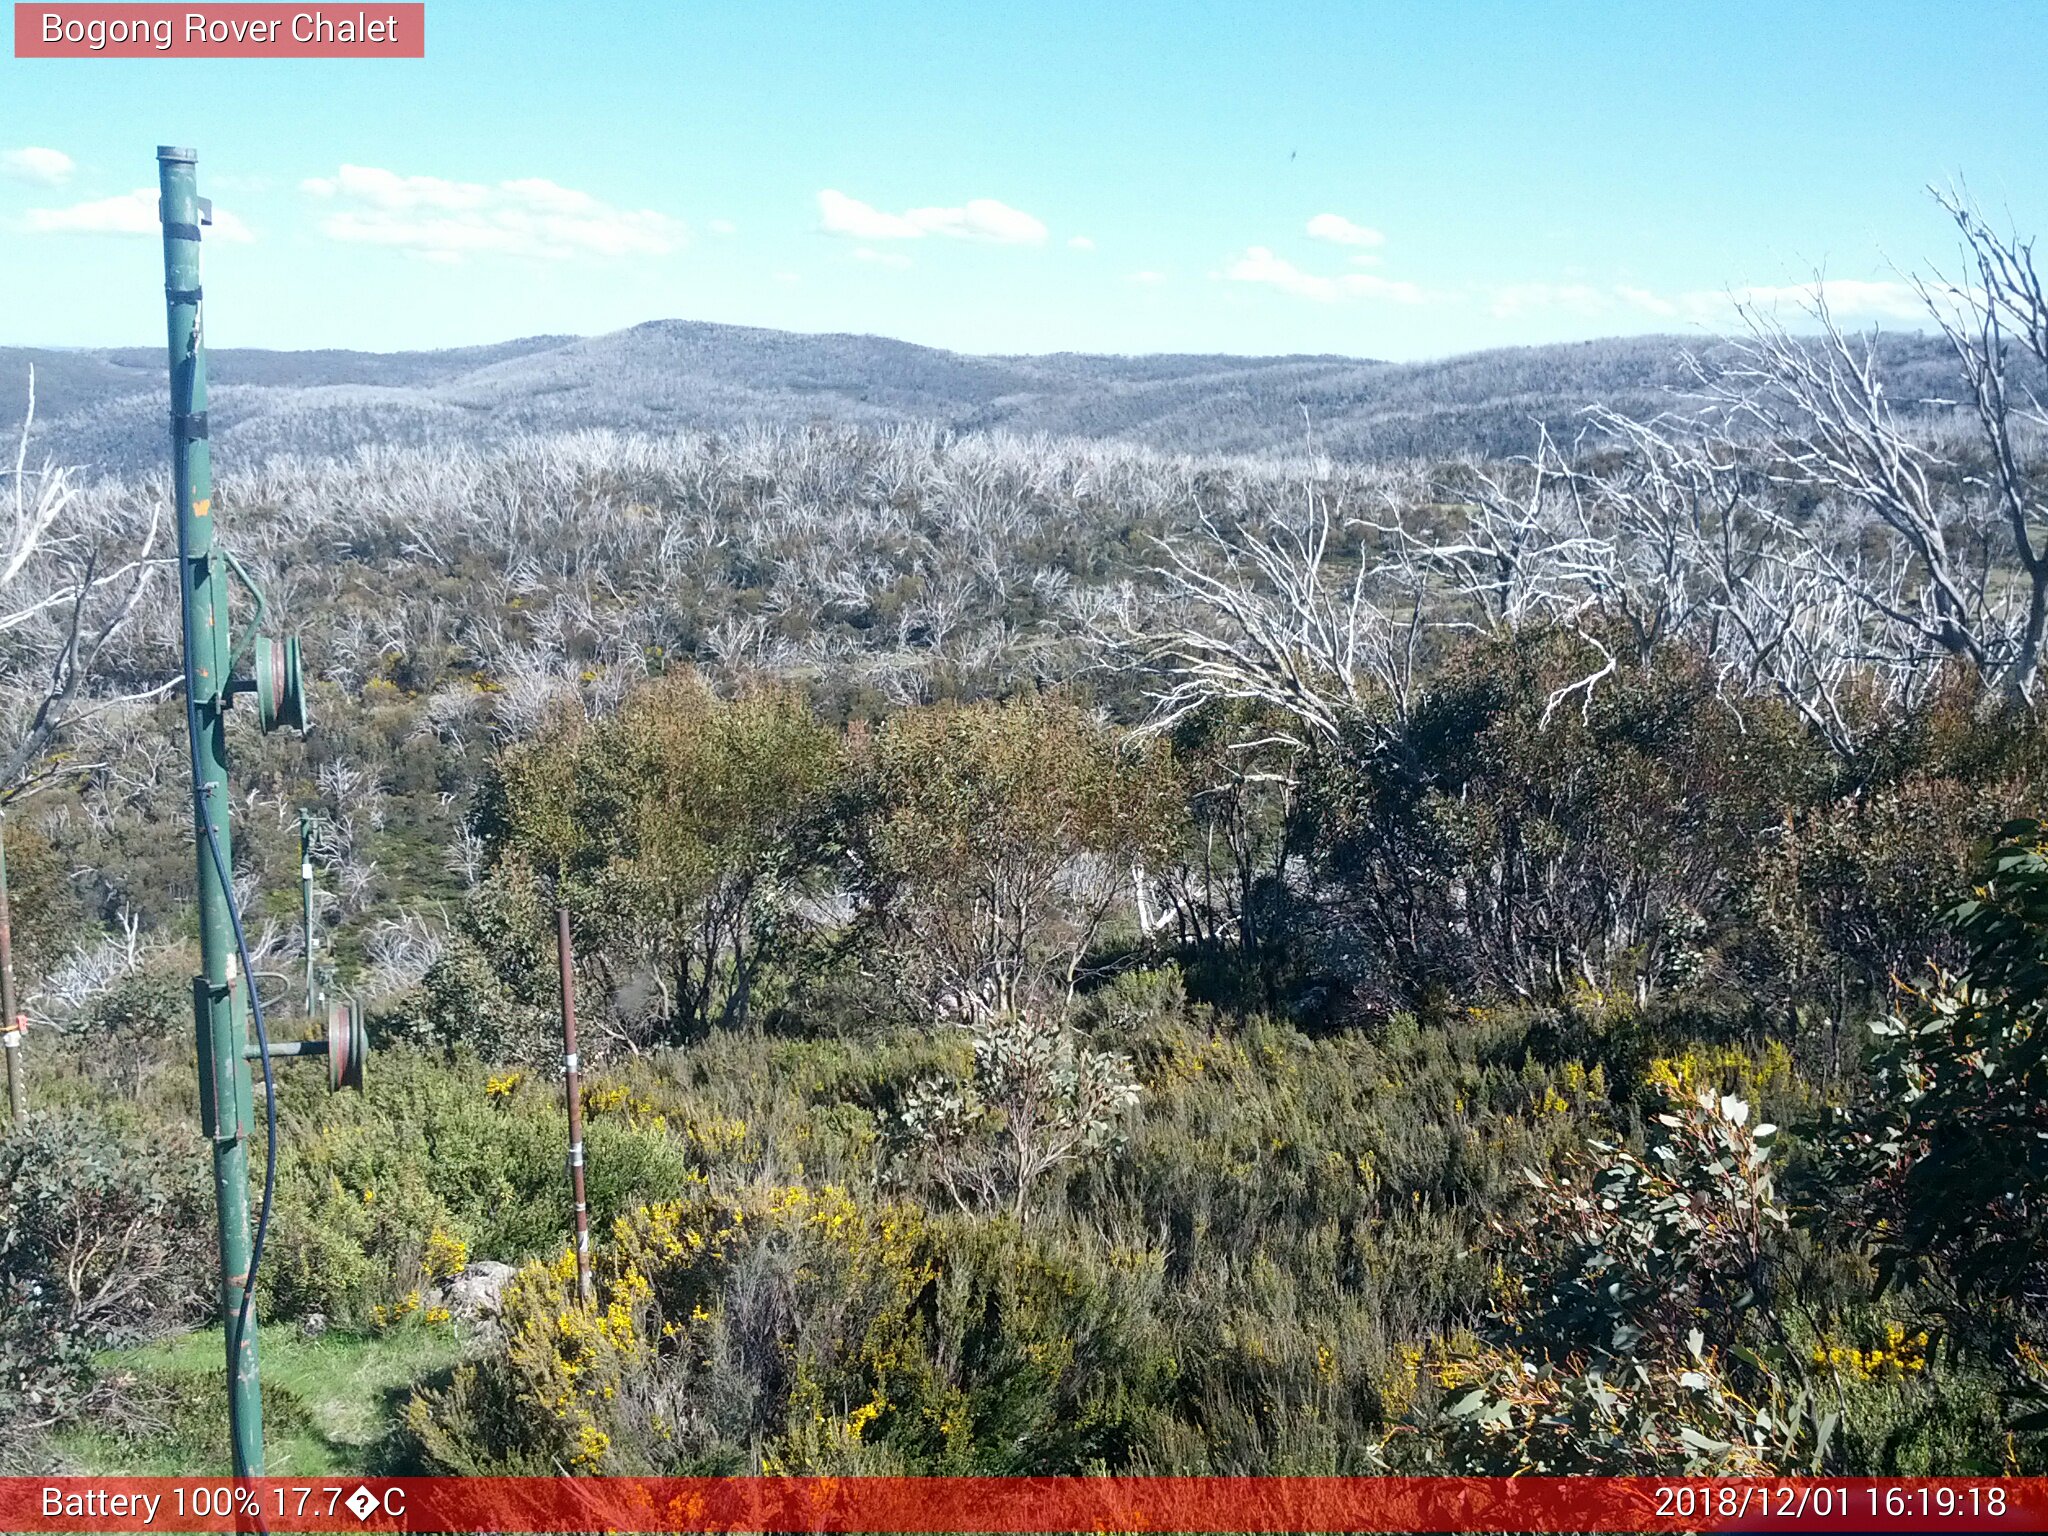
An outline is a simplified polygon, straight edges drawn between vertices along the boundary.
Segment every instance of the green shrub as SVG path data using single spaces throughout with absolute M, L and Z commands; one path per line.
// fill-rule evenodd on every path
M 855 926 L 878 943 L 915 1007 L 926 1016 L 1016 1015 L 1039 1023 L 1063 1014 L 1094 951 L 1131 898 L 1131 870 L 1161 861 L 1179 832 L 1178 785 L 1159 750 L 1148 755 L 1067 698 L 1034 695 L 1002 704 L 936 708 L 901 713 L 856 745 L 846 818 L 849 853 L 844 872 L 861 909 Z
M 1776 1127 L 1751 1122 L 1747 1103 L 1702 1089 L 1695 1095 L 1672 1091 L 1659 1136 L 1645 1157 L 1600 1141 L 1589 1145 L 1606 1160 L 1589 1181 L 1530 1174 L 1534 1207 L 1494 1223 L 1508 1259 L 1481 1344 L 1442 1362 L 1439 1381 L 1457 1392 L 1426 1423 L 1416 1451 L 1450 1471 L 1486 1475 L 1730 1475 L 1806 1469 L 1819 1463 L 1836 1426 L 1775 1325 L 1778 1284 L 1772 1250 L 1788 1221 L 1768 1168 Z
M 0 1137 L 0 1453 L 91 1409 L 94 1353 L 180 1326 L 193 1318 L 217 1273 L 205 1144 L 192 1134 L 120 1127 L 103 1117 L 66 1111 L 34 1113 L 24 1126 Z
M 1965 962 L 1911 995 L 1907 1008 L 1873 1026 L 1875 1042 L 1864 1095 L 1821 1133 L 1827 1141 L 1810 1190 L 1817 1210 L 1875 1255 L 1883 1282 L 1910 1284 L 1974 1361 L 1996 1365 L 2021 1412 L 2010 1425 L 2037 1446 L 2048 1427 L 2048 1330 L 2041 1311 L 2048 1289 L 2048 1015 L 2048 829 L 2027 820 L 2011 824 L 1980 864 L 1978 886 L 1948 917 Z
M 1828 756 L 1785 706 L 1751 697 L 1732 708 L 1713 667 L 1678 649 L 1623 663 L 1588 696 L 1559 697 L 1585 670 L 1585 645 L 1569 631 L 1536 629 L 1459 646 L 1428 678 L 1392 746 L 1382 746 L 1382 723 L 1359 721 L 1356 741 L 1318 763 L 1307 801 L 1319 863 L 1341 904 L 1332 914 L 1371 969 L 1364 978 L 1386 996 L 1411 1003 L 1435 986 L 1466 995 L 1559 999 L 1578 986 L 1644 1003 L 1656 991 L 1726 982 L 1720 955 L 1738 939 L 1753 868 L 1790 807 L 1802 807 L 1827 793 Z
M 1169 1393 L 1173 1368 L 1146 1320 L 1159 1278 L 1156 1262 L 1124 1250 L 1090 1258 L 1002 1223 L 936 1223 L 912 1206 L 867 1203 L 834 1186 L 795 1185 L 651 1205 L 620 1219 L 598 1258 L 599 1306 L 587 1311 L 574 1301 L 572 1256 L 527 1266 L 506 1294 L 506 1340 L 440 1391 L 416 1395 L 405 1422 L 426 1463 L 459 1472 L 558 1466 L 587 1471 L 938 1472 L 991 1475 L 1128 1465 Z
M 437 1231 L 462 1243 L 473 1257 L 517 1261 L 554 1244 L 570 1229 L 566 1117 L 558 1089 L 488 1070 L 474 1060 L 399 1049 L 373 1057 L 364 1094 L 326 1096 L 323 1085 L 293 1081 L 282 1086 L 292 1106 L 281 1130 L 279 1195 L 261 1284 L 269 1307 L 282 1316 L 319 1312 L 338 1322 L 368 1324 L 381 1306 L 389 1312 L 423 1285 L 429 1241 Z M 588 1201 L 600 1223 L 636 1201 L 673 1194 L 696 1178 L 688 1145 L 665 1128 L 600 1114 L 586 1127 Z
M 543 734 L 506 752 L 480 802 L 479 823 L 494 857 L 546 875 L 572 913 L 580 956 L 605 961 L 598 974 L 612 978 L 614 1010 L 646 1040 L 687 1039 L 715 1025 L 744 1025 L 756 1010 L 772 1016 L 811 936 L 803 904 L 823 889 L 835 832 L 828 809 L 842 770 L 840 741 L 793 691 L 764 687 L 724 701 L 692 674 L 663 675 L 632 694 L 616 714 L 594 724 L 577 712 L 557 718 Z

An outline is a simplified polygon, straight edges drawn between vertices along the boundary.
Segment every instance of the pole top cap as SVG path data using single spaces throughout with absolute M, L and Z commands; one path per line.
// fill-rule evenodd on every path
M 157 150 L 157 158 L 161 161 L 196 163 L 198 156 L 196 150 L 172 146 L 159 146 Z

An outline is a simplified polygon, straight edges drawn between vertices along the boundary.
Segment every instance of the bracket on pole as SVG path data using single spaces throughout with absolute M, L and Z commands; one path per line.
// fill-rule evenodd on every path
M 364 1073 L 369 1048 L 360 1004 L 351 1001 L 331 1004 L 328 1015 L 327 1054 L 330 1091 L 338 1092 L 344 1089 L 362 1090 Z
M 362 1091 L 365 1065 L 370 1051 L 360 1003 L 351 1001 L 334 1003 L 329 1008 L 325 1038 L 272 1043 L 268 1054 L 274 1060 L 324 1056 L 327 1062 L 329 1090 L 335 1092 L 346 1090 Z M 244 1048 L 245 1059 L 259 1060 L 262 1053 L 252 1044 Z
M 265 735 L 281 729 L 292 729 L 304 734 L 310 726 L 298 636 L 278 636 L 262 633 L 270 609 L 266 594 L 226 544 L 218 545 L 230 573 L 251 596 L 256 606 L 245 637 L 235 648 L 230 663 L 231 670 L 246 655 L 253 655 L 254 679 L 233 681 L 229 685 L 229 693 L 253 692 L 257 695 L 258 725 Z
M 299 637 L 258 636 L 255 646 L 255 688 L 260 729 L 267 734 L 286 728 L 304 733 L 309 727 Z

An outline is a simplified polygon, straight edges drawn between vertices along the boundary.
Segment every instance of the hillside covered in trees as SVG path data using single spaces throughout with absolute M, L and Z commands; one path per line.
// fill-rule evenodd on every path
M 314 813 L 318 951 L 332 992 L 365 1002 L 378 1048 L 360 1096 L 280 1074 L 277 1196 L 261 1275 L 274 1468 L 497 1472 L 2030 1472 L 2048 1466 L 2041 1013 L 2048 934 L 2041 645 L 2048 612 L 2040 410 L 2017 384 L 2048 357 L 2031 260 L 1959 209 L 1984 285 L 1950 295 L 1943 379 L 1898 408 L 1859 337 L 1793 337 L 1757 316 L 1676 412 L 1599 404 L 1501 451 L 1358 459 L 1305 446 L 1255 457 L 903 423 L 557 432 L 301 455 L 220 454 L 219 518 L 315 669 L 306 739 L 235 729 L 236 877 L 261 988 L 283 1033 L 299 986 L 298 813 Z M 143 558 L 161 543 L 161 485 L 21 467 L 11 625 L 3 630 L 17 791 L 5 817 L 32 1112 L 0 1142 L 0 1467 L 225 1466 L 211 1306 L 213 1252 L 190 1036 L 194 867 L 171 601 Z M 580 994 L 598 1295 L 579 1302 L 568 1225 L 554 924 L 566 908 Z M 375 1385 L 361 1418 L 337 1417 L 320 1392 L 345 1373 Z M 520 378 L 552 345 L 474 361 Z M 1124 396 L 1077 362 L 1076 398 Z
M 1697 383 L 1680 354 L 1696 347 L 1711 370 L 1722 358 L 1713 338 L 1646 337 L 1493 351 L 1415 364 L 1340 357 L 1102 356 L 975 357 L 876 337 L 797 334 L 681 321 L 657 321 L 599 337 L 537 337 L 486 347 L 420 353 L 268 352 L 224 348 L 211 353 L 213 431 L 223 459 L 346 455 L 364 447 L 501 444 L 525 433 L 604 429 L 663 434 L 682 429 L 925 425 L 956 431 L 1099 439 L 1189 454 L 1297 454 L 1307 434 L 1315 450 L 1354 460 L 1524 453 L 1537 424 L 1568 437 L 1589 405 L 1654 416 Z M 160 348 L 63 351 L 0 348 L 0 430 L 16 425 L 27 369 L 37 369 L 43 428 L 37 447 L 67 461 L 125 473 L 157 465 L 163 452 Z M 1880 360 L 1904 410 L 1947 392 L 1950 355 L 1940 339 L 1908 333 L 1882 338 Z

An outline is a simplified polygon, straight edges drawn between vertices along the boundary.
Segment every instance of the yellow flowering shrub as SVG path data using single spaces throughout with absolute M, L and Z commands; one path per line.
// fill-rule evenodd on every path
M 446 1279 L 459 1274 L 468 1267 L 470 1255 L 468 1244 L 461 1238 L 453 1235 L 437 1226 L 430 1233 L 426 1241 L 422 1257 L 422 1271 L 429 1281 Z
M 708 1159 L 721 1159 L 737 1153 L 745 1144 L 748 1133 L 747 1123 L 744 1119 L 711 1113 L 698 1118 L 691 1118 L 685 1122 L 685 1136 L 695 1150 Z
M 1383 1423 L 1398 1424 L 1407 1417 L 1415 1401 L 1424 1353 L 1421 1347 L 1410 1344 L 1401 1344 L 1396 1347 L 1390 1368 L 1378 1386 L 1379 1407 Z
M 1924 1330 L 1909 1335 L 1904 1325 L 1894 1321 L 1885 1325 L 1881 1342 L 1868 1349 L 1827 1337 L 1816 1342 L 1811 1351 L 1812 1363 L 1859 1381 L 1897 1382 L 1926 1371 L 1929 1334 Z
M 373 1324 L 380 1329 L 389 1328 L 421 1311 L 422 1299 L 418 1290 L 413 1290 L 388 1306 L 380 1304 L 373 1307 L 371 1315 Z
M 991 1469 L 1015 1455 L 1019 1438 L 1089 1445 L 1102 1415 L 1131 1413 L 1132 1379 L 1150 1383 L 1138 1398 L 1163 1391 L 1172 1378 L 1155 1345 L 1141 1351 L 1129 1340 L 1159 1271 L 1156 1255 L 1120 1251 L 1084 1272 L 1052 1239 L 1028 1236 L 1007 1223 L 935 1222 L 916 1206 L 873 1201 L 831 1183 L 783 1182 L 721 1195 L 702 1183 L 618 1217 L 593 1253 L 594 1305 L 579 1302 L 572 1251 L 526 1265 L 504 1290 L 502 1342 L 441 1389 L 419 1394 L 405 1424 L 423 1461 L 453 1471 L 524 1471 L 558 1465 L 579 1472 L 631 1475 L 704 1467 L 824 1474 Z M 1321 1364 L 1326 1382 L 1341 1374 L 1340 1345 L 1329 1344 Z M 1049 1452 L 1078 1467 L 1079 1450 Z
M 651 1112 L 652 1106 L 646 1099 L 637 1099 L 630 1088 L 617 1084 L 605 1085 L 585 1084 L 582 1091 L 583 1107 L 586 1113 L 594 1115 L 612 1113 L 631 1106 Z
M 1795 1070 L 1788 1047 L 1774 1039 L 1755 1055 L 1737 1045 L 1690 1047 L 1678 1055 L 1653 1057 L 1645 1074 L 1645 1086 L 1688 1098 L 1704 1090 L 1732 1093 L 1751 1098 L 1772 1098 L 1794 1082 Z

